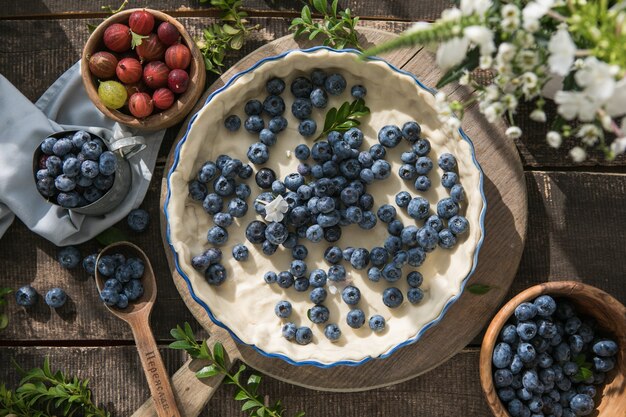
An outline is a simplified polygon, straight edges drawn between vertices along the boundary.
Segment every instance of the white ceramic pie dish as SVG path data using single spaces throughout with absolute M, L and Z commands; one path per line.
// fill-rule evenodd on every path
M 191 297 L 202 306 L 215 323 L 227 329 L 236 340 L 254 347 L 260 354 L 283 359 L 293 364 L 327 367 L 338 365 L 358 365 L 372 358 L 388 356 L 400 347 L 416 342 L 425 331 L 439 321 L 453 302 L 460 296 L 468 279 L 475 269 L 484 235 L 485 196 L 483 190 L 483 176 L 470 141 L 461 130 L 453 138 L 444 134 L 435 113 L 433 91 L 424 86 L 411 74 L 398 69 L 380 59 L 357 60 L 356 51 L 318 47 L 305 50 L 291 51 L 261 60 L 249 69 L 234 76 L 226 85 L 209 96 L 203 108 L 191 120 L 185 135 L 177 146 L 174 163 L 168 175 L 168 193 L 164 207 L 167 224 L 167 239 L 173 253 L 178 273 L 187 281 Z M 355 270 L 345 263 L 349 280 L 361 290 L 362 298 L 359 306 L 367 315 L 380 314 L 388 321 L 384 333 L 374 333 L 366 326 L 356 330 L 347 326 L 344 319 L 350 307 L 342 302 L 340 294 L 330 294 L 325 304 L 330 310 L 330 322 L 338 323 L 342 331 L 342 338 L 333 344 L 323 336 L 323 325 L 315 325 L 307 319 L 306 312 L 312 306 L 307 293 L 267 285 L 262 278 L 267 270 L 279 271 L 287 269 L 291 260 L 290 251 L 282 248 L 269 258 L 245 239 L 245 227 L 251 220 L 262 220 L 252 209 L 228 229 L 231 238 L 222 249 L 228 278 L 220 287 L 213 287 L 206 283 L 204 275 L 191 267 L 190 258 L 207 249 L 206 232 L 213 222 L 198 203 L 188 198 L 188 183 L 206 160 L 213 160 L 220 154 L 227 154 L 247 162 L 246 151 L 258 138 L 241 129 L 233 133 L 224 128 L 223 119 L 230 114 L 237 114 L 244 119 L 243 106 L 248 99 L 266 97 L 265 82 L 272 77 L 282 77 L 287 83 L 297 76 L 310 73 L 314 67 L 342 73 L 349 83 L 345 93 L 329 102 L 328 110 L 350 99 L 350 85 L 363 84 L 367 89 L 366 103 L 372 113 L 361 121 L 365 137 L 363 150 L 377 142 L 376 135 L 381 126 L 415 120 L 422 126 L 422 136 L 430 140 L 432 147 L 430 156 L 434 162 L 440 153 L 449 152 L 456 156 L 460 181 L 466 191 L 466 200 L 460 209 L 470 222 L 470 229 L 452 250 L 438 249 L 428 255 L 424 264 L 417 269 L 424 275 L 425 298 L 419 305 L 412 305 L 406 301 L 397 309 L 388 309 L 382 302 L 382 292 L 389 284 L 383 281 L 376 283 L 367 280 L 367 270 Z M 426 197 L 434 210 L 437 201 L 448 196 L 448 191 L 440 184 L 441 170 L 433 169 L 429 176 L 433 187 L 426 193 L 417 192 L 409 182 L 402 181 L 397 175 L 401 153 L 409 146 L 404 142 L 388 152 L 386 159 L 392 166 L 392 178 L 367 186 L 375 198 L 375 208 L 386 203 L 394 204 L 394 195 L 401 190 Z M 270 159 L 266 165 L 274 169 L 279 179 L 295 170 L 299 160 L 287 153 L 300 143 L 313 144 L 298 134 L 296 119 L 288 112 L 293 98 L 287 89 L 283 95 L 289 127 L 278 135 L 278 143 L 270 148 Z M 289 320 L 313 328 L 313 343 L 302 346 L 281 337 L 282 321 L 274 315 L 274 305 L 284 298 L 292 303 L 294 312 Z M 372 248 L 381 245 L 388 233 L 380 221 L 374 229 L 366 231 L 355 225 L 344 228 L 342 239 L 334 245 Z M 328 269 L 329 265 L 323 259 L 323 252 L 330 244 L 323 242 L 316 244 L 306 241 L 309 254 L 306 260 L 309 272 L 316 268 Z M 232 260 L 231 247 L 244 242 L 250 250 L 250 260 L 241 263 Z M 399 209 L 398 216 L 405 226 L 416 222 Z M 313 117 L 322 127 L 325 111 L 315 111 Z M 245 181 L 253 190 L 253 197 L 260 192 L 253 178 Z M 409 287 L 403 279 L 393 284 L 404 292 Z M 404 268 L 404 275 L 413 269 Z

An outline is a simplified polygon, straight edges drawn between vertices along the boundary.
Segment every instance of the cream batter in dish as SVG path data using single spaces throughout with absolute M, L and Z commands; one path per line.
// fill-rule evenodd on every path
M 386 357 L 399 347 L 415 342 L 427 328 L 437 323 L 451 304 L 461 295 L 465 284 L 475 268 L 484 233 L 485 200 L 481 172 L 470 140 L 460 132 L 452 136 L 445 134 L 434 110 L 434 95 L 412 76 L 378 59 L 359 61 L 354 51 L 340 51 L 319 47 L 265 59 L 231 79 L 228 84 L 210 96 L 202 110 L 194 117 L 176 150 L 175 160 L 168 176 L 168 194 L 164 209 L 167 220 L 167 236 L 179 273 L 188 283 L 191 294 L 217 324 L 228 329 L 237 340 L 254 347 L 262 354 L 281 358 L 291 363 L 328 367 L 340 364 L 356 365 L 372 358 Z M 320 304 L 326 308 L 320 324 L 312 323 L 310 294 L 313 286 L 300 291 L 264 282 L 265 273 L 288 271 L 293 260 L 292 250 L 281 244 L 271 256 L 264 254 L 260 244 L 253 244 L 246 237 L 246 227 L 255 220 L 270 224 L 254 208 L 255 199 L 264 191 L 255 183 L 255 174 L 263 167 L 271 168 L 279 181 L 299 169 L 294 149 L 301 143 L 313 148 L 316 136 L 322 133 L 326 112 L 352 100 L 351 86 L 362 85 L 367 91 L 364 101 L 371 113 L 360 119 L 363 142 L 358 151 L 367 151 L 379 142 L 378 136 L 383 126 L 394 125 L 402 129 L 406 122 L 416 121 L 421 128 L 420 137 L 427 139 L 431 147 L 428 155 L 434 166 L 427 175 L 431 185 L 427 191 L 417 191 L 413 180 L 403 180 L 400 176 L 405 152 L 410 152 L 412 144 L 402 138 L 396 147 L 386 147 L 385 159 L 390 165 L 391 175 L 366 185 L 366 192 L 373 196 L 373 213 L 386 204 L 395 207 L 395 228 L 413 226 L 417 230 L 425 227 L 425 221 L 410 216 L 408 209 L 396 205 L 396 196 L 403 192 L 428 200 L 431 215 L 437 214 L 437 202 L 450 198 L 451 190 L 443 185 L 451 174 L 464 190 L 464 199 L 458 203 L 459 215 L 467 219 L 467 229 L 455 236 L 456 244 L 449 248 L 428 248 L 423 263 L 416 268 L 398 256 L 401 278 L 394 281 L 368 271 L 372 264 L 354 266 L 349 260 L 338 261 L 346 272 L 345 280 L 320 283 L 328 295 Z M 251 191 L 247 212 L 225 228 L 229 238 L 222 244 L 209 243 L 206 232 L 215 226 L 213 215 L 207 214 L 202 203 L 191 198 L 189 187 L 206 161 L 215 161 L 220 154 L 238 159 L 254 168 L 248 179 L 236 178 L 236 184 L 247 184 Z M 249 147 L 259 141 L 259 134 L 246 131 L 244 106 L 251 99 L 264 100 L 268 95 L 265 84 L 274 77 L 284 80 L 286 87 L 282 94 L 288 126 L 277 135 L 276 143 L 269 146 L 269 159 L 263 164 L 251 164 L 247 155 Z M 290 111 L 295 98 L 289 87 L 297 77 L 309 77 L 315 68 L 328 74 L 341 74 L 348 84 L 340 95 L 329 94 L 326 108 L 313 108 L 310 117 L 317 125 L 316 134 L 307 138 L 298 132 L 300 122 Z M 323 239 L 316 243 L 302 236 L 297 242 L 308 250 L 305 279 L 317 268 L 327 273 L 332 266 L 324 257 L 328 247 L 336 246 L 342 249 L 384 247 L 392 228 L 379 218 L 373 228 L 364 229 L 357 224 L 342 225 L 340 239 L 332 243 Z M 219 285 L 210 285 L 203 271 L 193 267 L 191 259 L 213 247 L 222 251 L 221 264 L 226 277 Z M 293 323 L 294 328 L 310 328 L 306 341 L 284 337 L 285 323 Z M 389 307 L 389 298 L 383 300 L 383 293 L 393 286 L 404 296 L 399 306 Z M 411 299 L 407 297 L 410 287 L 407 276 L 417 270 L 423 279 Z M 444 154 L 454 155 L 457 163 L 448 175 L 437 164 Z M 345 287 L 357 287 L 361 295 L 355 304 L 346 303 Z M 248 248 L 247 260 L 237 262 L 232 252 L 234 246 L 242 244 Z M 229 115 L 238 115 L 242 126 L 235 131 L 227 130 L 224 121 Z M 287 311 L 274 312 L 281 301 L 289 303 L 291 311 L 285 319 Z M 329 338 L 324 329 L 332 322 L 340 331 Z M 354 323 L 356 308 L 365 320 L 362 326 Z M 370 317 L 383 317 L 374 324 L 376 331 L 369 327 Z M 225 212 L 232 197 L 223 197 Z M 307 174 L 305 183 L 315 182 L 315 178 Z M 266 128 L 271 117 L 263 114 Z M 317 163 L 310 158 L 304 162 L 312 166 Z M 452 228 L 444 218 L 443 228 Z M 391 255 L 385 264 L 393 263 Z M 416 292 L 423 297 L 416 301 Z M 212 192 L 211 180 L 207 192 Z

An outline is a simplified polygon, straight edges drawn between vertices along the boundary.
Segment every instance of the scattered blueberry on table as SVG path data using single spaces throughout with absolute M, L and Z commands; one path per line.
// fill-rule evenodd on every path
M 254 250 L 267 256 L 286 249 L 294 260 L 277 271 L 262 271 L 265 283 L 276 286 L 288 296 L 290 291 L 307 292 L 311 304 L 306 317 L 315 327 L 298 326 L 293 320 L 281 326 L 282 337 L 302 345 L 310 344 L 318 327 L 329 341 L 341 339 L 340 319 L 332 316 L 325 302 L 337 292 L 350 309 L 342 325 L 374 332 L 383 332 L 389 324 L 384 314 L 374 314 L 368 319 L 358 305 L 362 297 L 357 283 L 351 282 L 343 262 L 356 270 L 365 270 L 370 281 L 380 286 L 382 303 L 390 309 L 419 304 L 428 296 L 423 287 L 424 277 L 418 270 L 429 253 L 435 250 L 452 250 L 471 226 L 462 213 L 465 196 L 454 155 L 447 153 L 434 156 L 418 122 L 411 120 L 400 126 L 388 124 L 376 132 L 377 144 L 365 148 L 363 130 L 357 126 L 350 126 L 312 140 L 320 131 L 312 116 L 331 106 L 330 102 L 345 92 L 354 99 L 367 99 L 367 88 L 359 84 L 351 86 L 342 74 L 316 69 L 307 76 L 298 76 L 289 85 L 281 78 L 270 78 L 264 87 L 268 95 L 247 100 L 239 114 L 230 114 L 224 120 L 225 130 L 235 132 L 242 128 L 255 138 L 245 154 L 249 163 L 221 154 L 215 160 L 204 162 L 188 185 L 190 198 L 200 204 L 213 221 L 206 233 L 208 249 L 191 257 L 192 266 L 204 275 L 208 284 L 217 287 L 228 279 L 219 247 L 228 243 L 228 229 L 252 207 L 258 218 L 248 223 L 236 225 L 245 228 L 245 237 L 251 247 L 238 242 L 229 253 L 235 261 L 245 262 Z M 295 132 L 311 142 L 295 145 L 286 157 L 294 156 L 299 164 L 296 170 L 281 178 L 266 164 L 276 142 L 290 139 L 282 133 L 289 125 L 284 113 L 290 113 L 296 120 Z M 387 228 L 388 238 L 373 247 L 340 248 L 337 244 L 346 228 L 372 229 L 378 225 Z M 395 174 L 416 192 L 401 191 L 393 201 L 376 204 L 368 188 L 375 186 Z M 306 261 L 308 244 L 328 244 L 323 257 L 329 269 L 308 269 Z M 449 196 L 431 203 L 437 208 L 433 214 L 430 202 L 421 193 L 428 191 L 434 183 L 431 178 L 436 172 L 441 174 L 441 184 Z M 292 319 L 292 304 L 284 299 L 274 306 L 278 319 Z M 399 172 L 392 172 L 390 161 L 391 149 L 401 146 L 401 165 Z M 405 226 L 397 217 L 399 209 L 416 221 Z M 404 292 L 392 284 L 405 277 L 409 288 Z M 292 94 L 292 106 L 286 106 L 283 94 Z M 241 181 L 253 177 L 249 185 Z M 507 374 L 499 376 L 508 381 Z
M 44 298 L 46 303 L 49 307 L 57 309 L 62 307 L 66 303 L 67 299 L 67 295 L 63 289 L 57 287 L 49 290 L 46 294 Z
M 512 417 L 535 416 L 554 416 L 573 417 L 590 415 L 595 409 L 594 399 L 598 385 L 603 384 L 607 373 L 613 369 L 619 345 L 613 340 L 602 336 L 593 320 L 580 315 L 566 299 L 555 299 L 547 294 L 533 300 L 519 304 L 514 311 L 514 315 L 501 331 L 498 344 L 493 348 L 492 363 L 494 368 L 493 381 L 499 397 Z M 445 166 L 450 166 L 450 160 L 444 161 Z
M 20 306 L 26 307 L 30 307 L 34 306 L 37 302 L 38 294 L 32 286 L 28 285 L 20 288 L 15 292 L 16 304 Z
M 127 217 L 127 223 L 130 228 L 134 231 L 139 233 L 144 232 L 147 228 L 149 224 L 150 219 L 149 214 L 146 210 L 137 208 L 130 211 Z

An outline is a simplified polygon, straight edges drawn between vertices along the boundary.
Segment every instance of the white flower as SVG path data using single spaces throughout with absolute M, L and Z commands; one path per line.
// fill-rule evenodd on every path
M 457 37 L 441 44 L 438 49 L 436 55 L 436 62 L 441 69 L 446 70 L 460 63 L 465 57 L 467 49 L 469 45 L 469 39 Z
M 600 121 L 603 128 L 608 131 L 612 129 L 612 127 L 613 119 L 607 114 L 605 113 L 600 116 Z
M 523 21 L 523 25 L 524 29 L 532 33 L 537 31 L 540 27 L 539 23 L 539 19 L 543 17 L 554 4 L 554 0 L 538 0 L 530 2 L 526 5 L 522 11 Z
M 512 139 L 516 139 L 521 137 L 522 133 L 521 129 L 517 126 L 511 126 L 505 131 L 506 136 Z
M 554 131 L 549 131 L 546 136 L 546 140 L 549 145 L 554 148 L 559 148 L 562 142 L 562 138 L 560 134 L 558 132 Z
M 517 99 L 514 95 L 510 94 L 505 94 L 502 98 L 502 102 L 507 109 L 512 111 L 515 110 L 518 104 L 518 100 Z
M 493 58 L 489 55 L 481 55 L 479 59 L 479 68 L 485 70 L 486 70 L 492 67 L 493 63 Z
M 519 26 L 519 19 L 506 18 L 501 21 L 501 27 L 503 31 L 508 32 L 510 33 L 515 31 Z
M 623 154 L 626 150 L 626 137 L 620 137 L 622 138 L 617 138 L 611 143 L 610 148 L 612 152 L 616 155 Z
M 594 57 L 587 57 L 583 67 L 575 73 L 574 77 L 577 84 L 581 87 L 585 88 L 585 92 L 590 96 L 600 101 L 604 101 L 608 99 L 613 95 L 616 83 L 614 78 L 619 68 L 598 60 Z
M 492 5 L 491 0 L 461 0 L 460 5 L 460 9 L 463 15 L 470 15 L 475 13 L 483 17 L 486 12 Z
M 283 197 L 279 195 L 273 200 L 264 207 L 266 213 L 264 219 L 270 222 L 279 222 L 283 220 L 285 214 L 289 209 L 289 205 L 287 201 L 283 199 Z M 262 200 L 256 200 L 260 202 Z
M 530 117 L 532 121 L 543 123 L 547 121 L 546 115 L 544 111 L 540 109 L 536 109 L 531 112 Z
M 523 85 L 529 88 L 533 88 L 537 86 L 538 80 L 538 78 L 536 74 L 532 72 L 526 72 L 521 76 L 521 80 L 523 84 Z
M 485 88 L 485 98 L 489 101 L 493 102 L 498 100 L 500 96 L 499 88 L 495 85 L 491 84 Z
M 493 32 L 489 29 L 483 26 L 468 26 L 463 31 L 464 36 L 472 42 L 480 47 L 480 55 L 487 55 L 492 54 L 495 50 L 495 45 L 493 39 Z
M 587 155 L 585 150 L 581 147 L 577 146 L 570 150 L 569 154 L 573 161 L 579 163 L 577 162 L 581 162 L 585 160 Z
M 455 7 L 453 7 L 443 11 L 441 15 L 441 20 L 444 21 L 455 21 L 459 20 L 462 16 L 461 10 Z
M 500 63 L 507 63 L 512 61 L 515 56 L 517 49 L 515 45 L 507 42 L 502 42 L 498 48 L 498 52 L 496 56 L 496 60 Z
M 520 68 L 525 71 L 529 71 L 533 69 L 533 68 L 537 66 L 539 59 L 536 51 L 526 49 L 521 51 L 517 55 L 515 61 Z
M 490 105 L 485 109 L 484 114 L 486 118 L 489 123 L 494 123 L 498 118 L 502 116 L 504 109 L 501 103 L 494 103 Z
M 406 33 L 411 33 L 418 32 L 424 30 L 429 29 L 431 24 L 430 22 L 425 22 L 421 21 L 414 23 L 407 31 L 406 29 Z
M 448 129 L 449 132 L 452 133 L 457 130 L 461 127 L 461 123 L 459 119 L 453 116 L 451 116 L 446 120 L 445 124 Z
M 469 84 L 471 80 L 470 74 L 469 71 L 465 70 L 464 71 L 462 75 L 459 79 L 459 84 L 464 86 Z
M 593 124 L 583 124 L 579 129 L 576 135 L 585 145 L 592 146 L 596 144 L 601 133 L 599 128 Z
M 609 98 L 605 105 L 605 109 L 609 115 L 615 117 L 626 113 L 626 78 L 623 78 L 616 83 L 613 95 Z
M 573 63 L 576 51 L 576 47 L 566 27 L 567 26 L 560 26 L 558 30 L 553 34 L 548 44 L 548 49 L 550 53 L 548 60 L 548 62 L 551 72 L 565 77 L 568 74 Z
M 557 91 L 554 99 L 558 106 L 557 112 L 567 120 L 571 120 L 577 117 L 584 122 L 589 122 L 595 118 L 595 114 L 599 106 L 597 102 L 583 92 L 561 91 Z
M 520 14 L 520 10 L 519 9 L 516 5 L 512 4 L 505 4 L 501 9 L 501 13 L 502 19 L 519 19 Z

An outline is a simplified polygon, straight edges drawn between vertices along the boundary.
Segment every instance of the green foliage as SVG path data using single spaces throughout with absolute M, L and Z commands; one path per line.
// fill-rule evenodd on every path
M 9 320 L 8 314 L 4 313 L 4 308 L 7 303 L 6 296 L 12 292 L 12 288 L 0 288 L 0 331 L 4 330 L 8 326 Z
M 573 378 L 578 382 L 584 381 L 593 375 L 592 369 L 593 365 L 589 362 L 586 361 L 586 356 L 582 353 L 574 357 L 574 362 L 580 367 L 577 373 Z
M 266 406 L 264 396 L 258 392 L 262 377 L 256 374 L 251 374 L 245 383 L 242 379 L 242 374 L 247 369 L 245 365 L 240 364 L 238 370 L 233 374 L 229 371 L 229 367 L 223 346 L 219 341 L 213 347 L 212 353 L 205 340 L 198 344 L 189 323 L 185 322 L 183 328 L 179 325 L 170 332 L 175 341 L 170 344 L 169 348 L 185 350 L 192 358 L 208 360 L 209 364 L 196 372 L 196 376 L 201 379 L 223 374 L 227 384 L 235 385 L 237 389 L 234 399 L 243 402 L 242 409 L 253 417 L 282 417 L 285 410 L 279 400 Z M 295 417 L 305 416 L 303 412 L 298 412 Z
M 101 10 L 102 10 L 111 14 L 112 15 L 117 13 L 125 9 L 128 3 L 128 0 L 124 0 L 122 4 L 116 9 L 113 9 L 113 7 L 109 5 L 103 6 L 101 6 Z M 96 29 L 98 25 L 95 25 L 87 23 L 87 28 L 89 32 L 90 33 L 91 33 Z
M 333 0 L 329 8 L 327 0 L 311 0 L 310 3 L 316 12 L 322 15 L 322 22 L 315 22 L 312 16 L 311 9 L 308 4 L 303 7 L 300 17 L 294 18 L 289 29 L 294 32 L 294 36 L 297 37 L 301 35 L 308 34 L 309 41 L 320 35 L 325 37 L 323 44 L 338 49 L 342 49 L 347 46 L 351 46 L 361 50 L 358 40 L 358 35 L 355 29 L 360 17 L 353 16 L 349 7 L 342 11 L 338 11 L 338 0 Z
M 483 284 L 474 284 L 467 287 L 468 291 L 473 294 L 478 295 L 483 295 L 489 292 L 492 288 L 491 286 Z
M 144 39 L 149 37 L 147 36 L 140 35 L 132 31 L 131 32 L 131 37 L 132 35 L 131 44 L 131 48 L 133 49 L 138 46 L 142 44 L 143 40 Z
M 358 99 L 351 102 L 344 102 L 338 109 L 333 107 L 326 113 L 323 131 L 316 140 L 324 138 L 332 131 L 344 132 L 353 127 L 359 126 L 360 122 L 359 118 L 366 116 L 370 113 L 370 109 L 366 106 L 363 99 Z
M 110 228 L 98 234 L 95 238 L 101 245 L 106 246 L 115 243 L 123 241 L 127 241 L 128 239 L 125 233 L 121 230 L 115 227 L 110 227 Z
M 92 400 L 91 391 L 88 386 L 90 380 L 81 380 L 76 377 L 70 377 L 60 371 L 52 372 L 48 358 L 46 358 L 42 368 L 34 368 L 26 372 L 16 364 L 15 365 L 22 377 L 18 387 L 14 391 L 7 389 L 4 384 L 0 385 L 0 417 L 4 417 L 11 414 L 21 417 L 77 416 L 94 417 L 110 417 L 109 413 L 95 405 Z
M 220 75 L 224 65 L 223 60 L 229 51 L 238 50 L 242 48 L 246 38 L 252 31 L 260 29 L 258 25 L 250 26 L 246 19 L 247 13 L 240 10 L 242 0 L 211 0 L 211 5 L 219 9 L 221 23 L 216 23 L 209 26 L 204 29 L 202 38 L 195 41 L 204 57 L 205 65 L 207 70 Z

